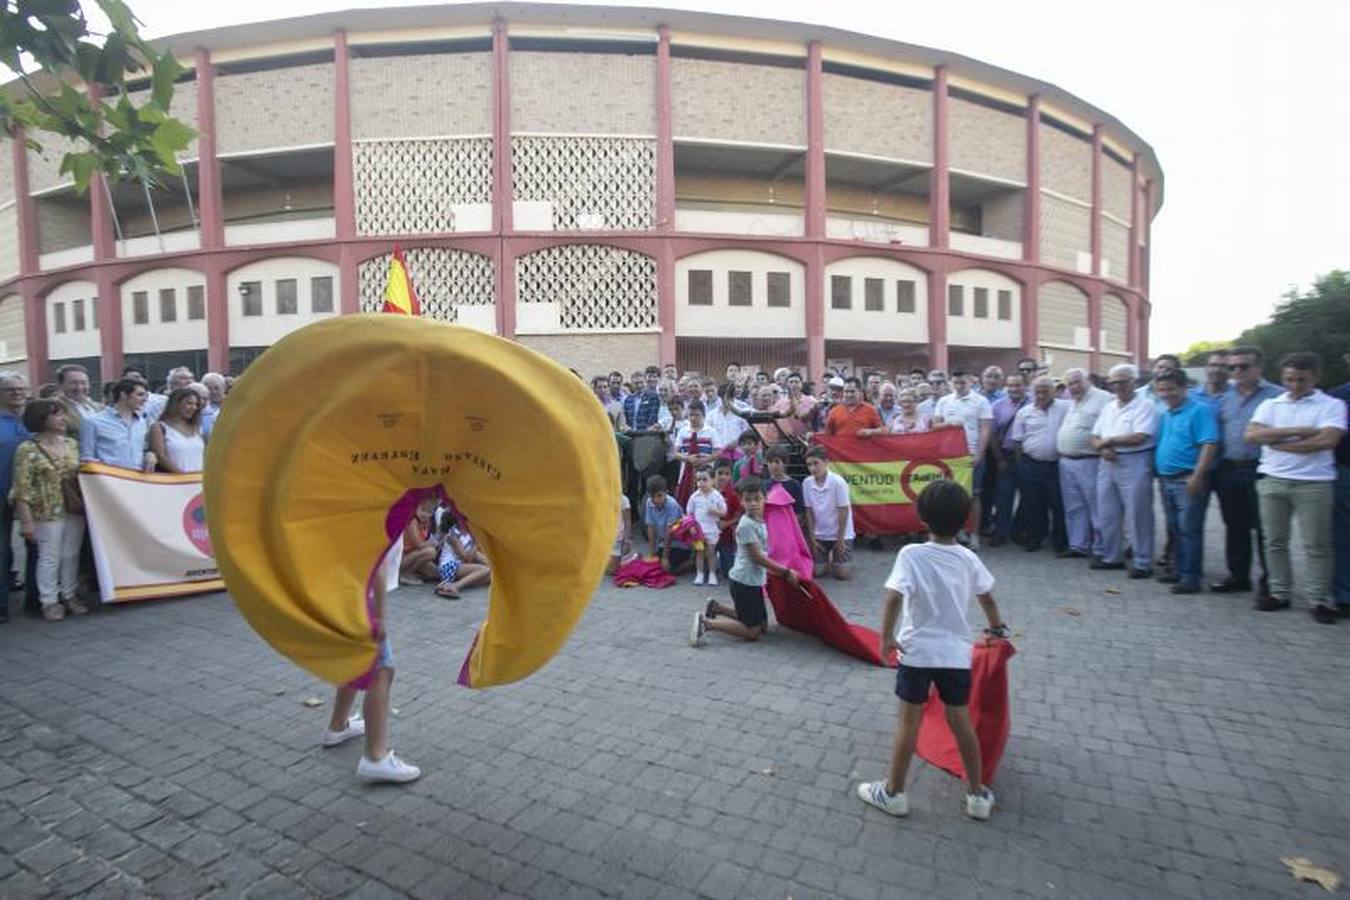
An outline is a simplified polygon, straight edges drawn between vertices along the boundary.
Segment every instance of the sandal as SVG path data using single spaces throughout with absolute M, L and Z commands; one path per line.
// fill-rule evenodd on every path
M 435 589 L 435 593 L 440 596 L 444 597 L 448 599 L 456 600 L 460 599 L 460 592 L 449 582 L 441 582 Z

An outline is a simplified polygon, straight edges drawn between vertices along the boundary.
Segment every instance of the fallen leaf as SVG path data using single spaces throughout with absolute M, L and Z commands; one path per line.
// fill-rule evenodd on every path
M 314 708 L 324 705 L 324 699 L 317 697 L 308 697 L 301 702 L 305 707 Z
M 1311 860 L 1304 857 L 1281 857 L 1281 862 L 1289 868 L 1290 874 L 1296 881 L 1317 883 L 1328 892 L 1337 891 L 1342 881 L 1341 876 L 1330 870 L 1313 864 Z
M 772 777 L 776 775 L 776 769 L 771 766 L 759 770 L 760 774 L 768 777 Z
M 273 689 L 273 696 L 282 696 L 285 692 L 284 688 Z
M 1104 591 L 1108 594 L 1119 595 L 1123 592 L 1119 589 L 1115 588 L 1108 588 Z
M 1012 632 L 1012 638 L 1021 638 L 1024 634 L 1024 632 L 1020 630 Z
M 1077 617 L 1081 615 L 1081 611 L 1079 609 L 1071 607 L 1061 607 L 1057 609 L 1064 614 Z

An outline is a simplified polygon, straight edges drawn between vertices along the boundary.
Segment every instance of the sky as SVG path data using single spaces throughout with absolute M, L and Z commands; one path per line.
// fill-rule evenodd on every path
M 1110 6 L 1071 0 L 950 0 L 929 4 L 850 0 L 748 0 L 603 3 L 593 5 L 650 6 L 720 12 L 832 26 L 952 51 L 1047 81 L 1114 115 L 1153 146 L 1164 171 L 1166 199 L 1153 225 L 1151 352 L 1178 351 L 1197 340 L 1225 340 L 1266 319 L 1286 290 L 1307 287 L 1318 276 L 1336 268 L 1350 269 L 1350 56 L 1343 43 L 1350 32 L 1350 4 L 1339 0 L 1285 0 L 1275 3 L 1246 0 L 1142 0 Z M 416 5 L 376 0 L 233 0 L 228 4 L 185 3 L 180 0 L 130 0 L 148 37 L 347 8 Z

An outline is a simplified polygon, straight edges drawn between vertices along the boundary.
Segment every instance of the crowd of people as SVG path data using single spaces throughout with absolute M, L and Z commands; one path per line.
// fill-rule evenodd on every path
M 590 383 L 616 431 L 623 461 L 626 495 L 614 563 L 632 552 L 630 510 L 638 510 L 650 552 L 673 574 L 695 569 L 695 582 L 716 584 L 730 564 L 739 512 L 735 485 L 748 475 L 789 489 L 817 562 L 816 574 L 848 579 L 855 535 L 845 482 L 830 470 L 824 449 L 809 444 L 812 434 L 870 437 L 961 427 L 973 464 L 971 524 L 957 538 L 971 549 L 1017 542 L 1029 553 L 1050 549 L 1063 559 L 1083 559 L 1093 571 L 1121 570 L 1134 579 L 1157 578 L 1179 596 L 1202 591 L 1206 515 L 1213 495 L 1224 523 L 1224 576 L 1207 585 L 1215 593 L 1252 593 L 1258 611 L 1285 610 L 1295 597 L 1290 524 L 1297 518 L 1304 556 L 1298 584 L 1316 622 L 1330 624 L 1350 615 L 1350 440 L 1346 430 L 1350 385 L 1320 390 L 1321 362 L 1313 353 L 1293 353 L 1278 361 L 1281 387 L 1263 379 L 1263 353 L 1253 346 L 1211 352 L 1202 384 L 1191 384 L 1175 355 L 1159 355 L 1146 377 L 1132 363 L 1113 366 L 1104 378 L 1073 367 L 1054 377 L 1029 357 L 1007 374 L 998 366 L 952 371 L 865 372 L 860 378 L 829 372 L 818 389 L 795 370 L 728 366 L 721 381 L 668 366 L 597 376 Z M 715 556 L 695 559 L 689 542 L 671 534 L 670 526 L 688 514 L 696 520 Z M 806 475 L 789 479 L 785 463 L 794 452 L 805 456 Z M 1160 548 L 1155 545 L 1155 485 L 1166 525 Z

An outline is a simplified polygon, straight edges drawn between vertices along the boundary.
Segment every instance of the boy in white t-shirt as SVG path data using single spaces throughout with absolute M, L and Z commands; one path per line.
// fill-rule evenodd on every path
M 815 445 L 806 452 L 806 461 L 810 475 L 802 480 L 803 493 L 806 509 L 807 533 L 814 560 L 814 577 L 818 579 L 828 572 L 838 580 L 850 580 L 854 531 L 848 485 L 841 476 L 829 470 L 827 453 L 823 447 Z
M 957 544 L 956 537 L 970 513 L 972 500 L 962 487 L 951 480 L 932 481 L 918 497 L 918 514 L 930 532 L 929 542 L 902 547 L 887 581 L 881 643 L 883 659 L 898 645 L 901 653 L 896 692 L 900 699 L 900 717 L 886 780 L 857 785 L 859 799 L 894 816 L 908 815 L 908 802 L 903 790 L 920 729 L 923 708 L 932 687 L 936 687 L 957 742 L 968 785 L 964 809 L 973 819 L 988 820 L 994 804 L 994 794 L 983 783 L 980 750 L 967 705 L 971 687 L 972 637 L 967 615 L 970 598 L 976 597 L 988 621 L 987 635 L 1003 639 L 1008 633 L 991 592 L 994 580 L 975 552 Z

